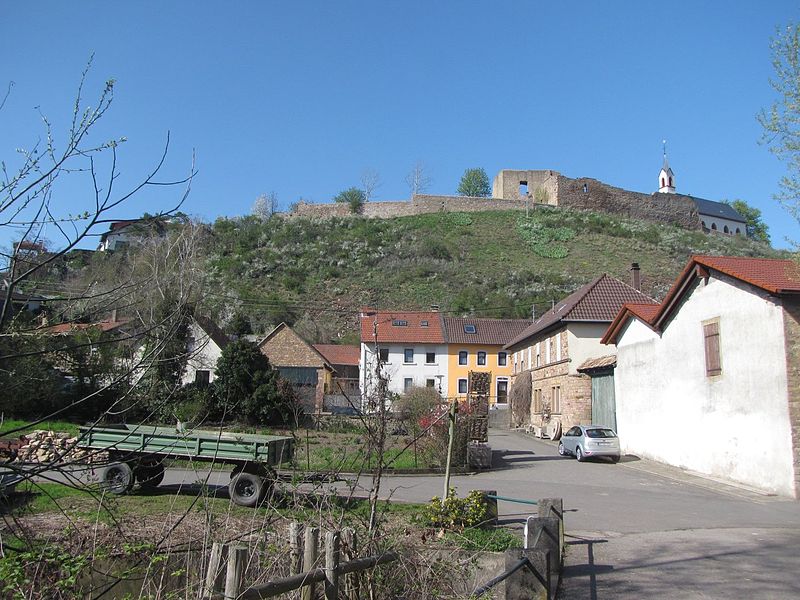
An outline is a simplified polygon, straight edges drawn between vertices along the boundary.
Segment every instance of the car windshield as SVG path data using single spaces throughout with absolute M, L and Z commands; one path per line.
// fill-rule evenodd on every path
M 593 429 L 586 429 L 586 436 L 590 438 L 610 438 L 617 437 L 613 430 L 609 429 L 604 429 L 597 428 Z

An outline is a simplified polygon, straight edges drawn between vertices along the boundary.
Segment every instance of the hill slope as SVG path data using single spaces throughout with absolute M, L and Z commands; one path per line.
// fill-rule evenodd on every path
M 274 217 L 265 221 L 252 217 L 219 220 L 213 224 L 207 253 L 209 272 L 227 312 L 238 311 L 250 318 L 257 332 L 281 321 L 293 322 L 302 333 L 314 341 L 353 339 L 358 308 L 366 304 L 386 308 L 425 309 L 434 303 L 446 311 L 494 316 L 529 316 L 533 304 L 538 314 L 584 283 L 604 272 L 628 282 L 630 264 L 637 261 L 642 269 L 642 290 L 656 298 L 662 297 L 691 254 L 723 254 L 757 256 L 785 255 L 763 244 L 733 236 L 711 235 L 653 223 L 622 219 L 596 213 L 539 207 L 526 218 L 523 211 L 490 211 L 478 213 L 437 213 L 381 220 L 356 217 L 321 219 Z

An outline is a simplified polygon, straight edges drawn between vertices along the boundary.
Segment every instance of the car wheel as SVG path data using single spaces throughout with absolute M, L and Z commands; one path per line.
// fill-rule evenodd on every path
M 577 445 L 575 454 L 578 461 L 580 462 L 584 462 L 586 458 L 580 446 L 578 446 Z
M 612 456 L 611 459 L 613 463 L 617 463 L 620 461 L 621 457 L 620 455 L 614 455 L 616 456 Z
M 559 455 L 564 456 L 566 456 L 567 453 L 564 447 L 563 443 L 559 442 L 558 449 L 558 451 Z

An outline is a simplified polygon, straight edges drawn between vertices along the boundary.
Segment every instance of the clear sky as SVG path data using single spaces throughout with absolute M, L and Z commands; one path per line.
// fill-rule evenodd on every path
M 15 148 L 28 148 L 44 135 L 37 107 L 63 132 L 82 69 L 92 52 L 95 58 L 86 87 L 87 98 L 98 95 L 106 78 L 116 78 L 115 100 L 95 138 L 127 136 L 119 155 L 121 187 L 144 175 L 158 159 L 168 130 L 172 141 L 163 179 L 185 175 L 195 152 L 198 173 L 183 211 L 204 219 L 247 214 L 258 194 L 275 191 L 283 209 L 300 198 L 323 203 L 345 188 L 358 185 L 364 169 L 376 169 L 383 182 L 375 197 L 383 201 L 409 198 L 405 175 L 421 160 L 433 181 L 430 193 L 453 194 L 465 167 L 484 167 L 491 179 L 501 168 L 552 169 L 571 177 L 590 177 L 634 191 L 655 192 L 664 138 L 679 192 L 714 200 L 741 198 L 762 210 L 776 246 L 786 246 L 785 238 L 800 239 L 800 228 L 771 198 L 786 167 L 758 143 L 761 132 L 755 115 L 772 101 L 770 39 L 776 28 L 800 17 L 796 2 L 695 1 L 533 2 L 414 1 L 260 2 L 6 2 L 0 39 L 0 84 L 14 83 L 0 117 L 0 158 L 13 165 Z M 145 190 L 115 216 L 122 218 L 158 211 L 179 195 L 178 190 Z M 87 209 L 89 187 L 71 184 L 58 189 L 53 200 L 67 210 Z M 8 244 L 8 230 L 0 232 L 0 244 Z

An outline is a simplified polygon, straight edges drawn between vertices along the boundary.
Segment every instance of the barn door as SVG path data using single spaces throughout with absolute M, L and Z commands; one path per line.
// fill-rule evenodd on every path
M 592 383 L 592 423 L 612 428 L 616 431 L 616 413 L 613 370 L 610 373 L 593 375 L 591 379 Z

